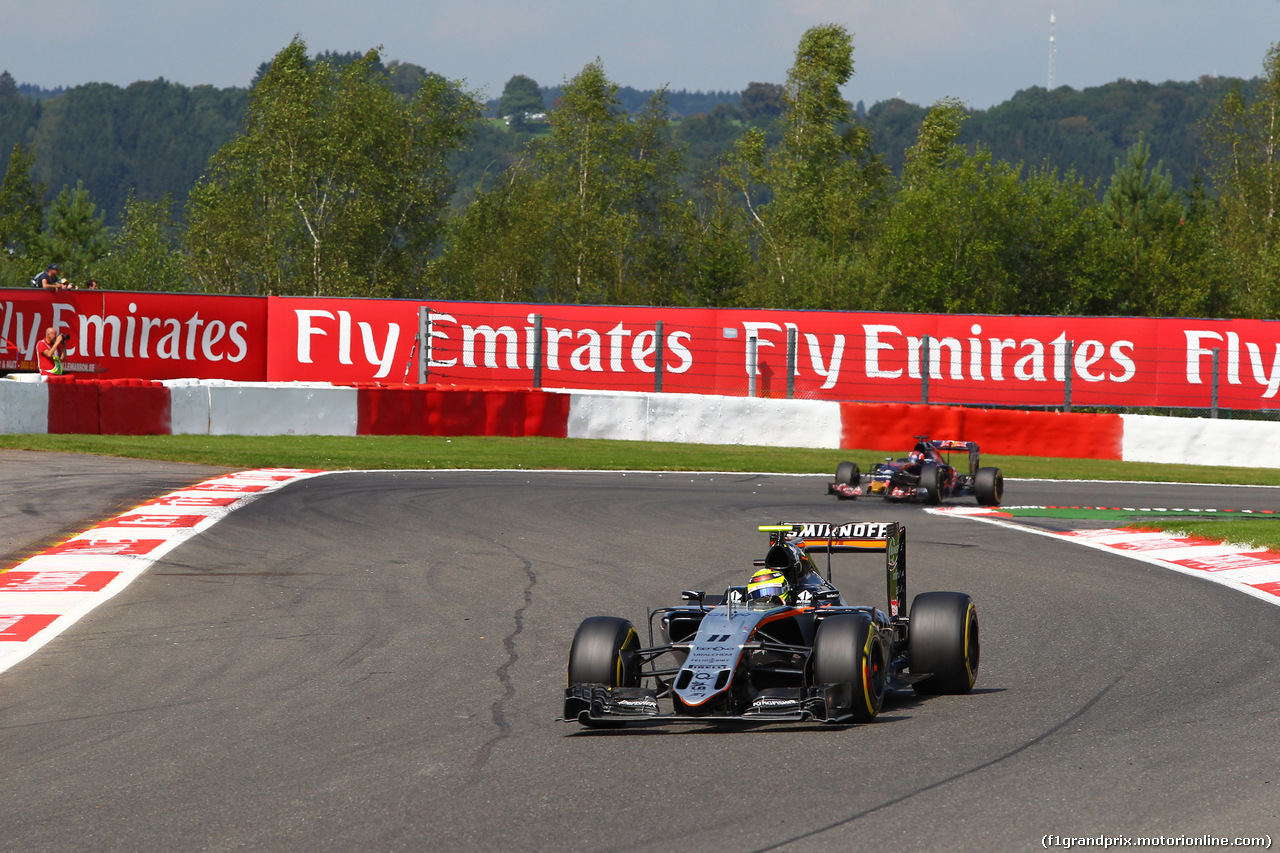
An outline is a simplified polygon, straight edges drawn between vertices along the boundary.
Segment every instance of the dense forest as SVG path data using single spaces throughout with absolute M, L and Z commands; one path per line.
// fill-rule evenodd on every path
M 519 74 L 488 102 L 415 64 L 383 61 L 377 52 L 309 55 L 299 40 L 262 65 L 249 89 L 180 86 L 161 79 L 122 87 L 94 83 L 56 91 L 41 91 L 0 72 L 0 151 L 9 155 L 0 189 L 0 285 L 22 285 L 48 260 L 117 288 L 555 301 L 988 312 L 1280 316 L 1280 255 L 1275 253 L 1271 199 L 1280 196 L 1280 170 L 1264 134 L 1271 113 L 1280 110 L 1280 66 L 1273 48 L 1252 81 L 1217 78 L 1155 84 L 1123 80 L 1085 90 L 1031 88 L 988 110 L 972 110 L 949 98 L 928 107 L 897 101 L 849 104 L 840 94 L 852 77 L 852 39 L 833 24 L 806 32 L 786 82 L 748 82 L 740 92 L 641 91 L 613 83 L 597 60 L 560 85 L 546 86 Z
M 157 201 L 168 196 L 179 210 L 213 154 L 241 130 L 249 89 L 181 86 L 162 79 L 123 87 L 97 83 L 53 91 L 16 83 L 5 71 L 0 76 L 0 152 L 9 153 L 17 143 L 33 153 L 32 176 L 46 187 L 49 202 L 60 189 L 81 183 L 111 228 L 119 225 L 130 193 L 140 200 Z M 981 143 L 1000 161 L 1073 169 L 1086 183 L 1103 182 L 1113 174 L 1116 162 L 1141 135 L 1180 189 L 1189 187 L 1200 170 L 1202 142 L 1199 129 L 1237 80 L 1207 77 L 1195 82 L 1155 84 L 1122 80 L 1078 91 L 1064 85 L 1051 93 L 1035 86 L 988 110 L 970 110 L 957 142 L 970 146 Z M 744 111 L 741 92 L 665 92 L 672 133 L 687 149 L 688 173 L 697 174 L 730 148 L 746 124 L 777 119 L 783 111 L 782 85 L 753 83 L 748 90 L 749 106 Z M 514 128 L 493 120 L 479 126 L 473 142 L 454 156 L 460 191 L 470 190 L 513 160 L 530 135 L 546 128 L 545 122 L 529 122 Z M 871 132 L 872 148 L 898 173 L 929 108 L 895 99 L 855 109 L 854 120 Z M 408 63 L 390 63 L 389 79 L 401 94 L 410 94 L 428 71 Z M 618 108 L 631 115 L 640 112 L 656 93 L 619 85 L 615 92 Z M 544 113 L 560 99 L 561 85 L 536 87 Z M 350 63 L 359 54 L 320 54 L 316 59 Z M 499 118 L 501 98 L 485 102 L 485 118 Z M 1246 91 L 1256 90 L 1257 80 L 1245 82 Z

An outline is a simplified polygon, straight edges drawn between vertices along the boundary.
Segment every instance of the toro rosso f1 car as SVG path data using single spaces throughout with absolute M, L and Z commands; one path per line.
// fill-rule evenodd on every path
M 836 468 L 835 482 L 828 485 L 828 493 L 843 499 L 854 499 L 863 495 L 879 495 L 888 500 L 911 501 L 938 504 L 943 498 L 973 495 L 982 506 L 999 506 L 1003 499 L 1003 477 L 1000 469 L 993 467 L 979 467 L 979 448 L 977 442 L 952 440 L 934 440 L 917 435 L 917 442 L 908 456 L 896 459 L 889 457 L 874 466 L 865 476 L 856 464 L 842 461 Z M 951 453 L 964 450 L 968 456 L 967 470 L 963 471 L 951 464 Z
M 917 595 L 907 613 L 906 577 L 907 531 L 900 523 L 785 522 L 758 528 L 770 536 L 769 547 L 750 586 L 730 586 L 723 595 L 708 596 L 704 591 L 684 591 L 682 605 L 660 608 L 649 613 L 647 644 L 629 620 L 608 616 L 589 617 L 577 628 L 570 650 L 562 719 L 597 728 L 647 720 L 664 723 L 820 721 L 830 723 L 870 722 L 878 715 L 887 690 L 913 688 L 917 694 L 967 694 L 975 682 L 980 651 L 977 609 L 970 596 L 957 592 L 927 592 Z M 847 603 L 831 580 L 831 554 L 883 554 L 888 609 Z M 757 577 L 776 574 L 787 580 L 757 599 Z M 826 553 L 826 577 L 818 571 L 812 555 Z

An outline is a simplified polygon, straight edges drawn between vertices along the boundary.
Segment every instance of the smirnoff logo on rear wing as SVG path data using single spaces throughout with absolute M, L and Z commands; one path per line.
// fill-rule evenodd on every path
M 799 537 L 808 540 L 885 540 L 894 534 L 898 527 L 898 522 L 852 522 L 841 524 L 834 524 L 822 522 L 785 522 L 797 526 Z

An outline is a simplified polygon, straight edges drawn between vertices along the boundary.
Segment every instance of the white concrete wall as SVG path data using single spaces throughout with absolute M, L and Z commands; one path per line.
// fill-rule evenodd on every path
M 18 434 L 47 433 L 48 421 L 48 385 L 40 381 L 22 381 L 12 377 L 0 378 L 0 434 Z
M 700 443 L 711 444 L 839 448 L 842 431 L 839 404 L 827 401 L 724 397 L 706 395 L 603 392 L 572 392 L 567 436 L 571 438 L 599 438 L 625 440 Z
M 171 421 L 171 434 L 209 434 L 211 409 L 210 404 L 209 385 L 198 380 L 185 379 L 163 381 L 170 391 Z
M 1122 459 L 1133 461 L 1252 467 L 1280 468 L 1280 422 L 1192 418 L 1179 418 L 1141 415 L 1123 415 Z
M 357 389 L 310 383 L 237 383 L 223 385 L 209 384 L 209 435 L 325 435 L 356 436 L 358 423 Z

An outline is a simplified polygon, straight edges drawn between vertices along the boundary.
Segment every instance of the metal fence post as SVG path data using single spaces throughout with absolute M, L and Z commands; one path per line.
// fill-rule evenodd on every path
M 1219 348 L 1212 348 L 1212 369 L 1211 392 L 1211 418 L 1218 418 L 1219 396 Z
M 922 339 L 921 354 L 921 404 L 927 404 L 929 399 L 930 350 L 930 336 L 926 334 Z
M 655 393 L 661 393 L 663 389 L 664 355 L 664 325 L 663 321 L 657 321 L 655 325 L 655 363 L 654 361 L 655 370 L 654 389 Z
M 1064 384 L 1064 412 L 1071 412 L 1072 377 L 1073 371 L 1072 367 L 1073 353 L 1073 341 L 1067 339 L 1065 347 Z
M 430 311 L 429 306 L 420 306 L 419 311 L 418 366 L 418 384 L 422 385 L 426 384 L 428 376 L 430 363 L 432 359 L 432 345 Z
M 748 348 L 747 357 L 749 378 L 748 389 L 748 396 L 754 398 L 756 394 L 757 347 L 757 337 L 753 335 L 748 338 L 747 344 Z
M 533 318 L 534 322 L 534 335 L 535 335 L 533 356 L 534 360 L 533 369 L 533 388 L 541 388 L 543 355 L 542 351 L 543 329 L 543 318 L 541 314 L 535 314 Z
M 795 382 L 797 347 L 797 329 L 794 327 L 788 327 L 787 350 L 787 399 L 794 399 L 795 391 Z

